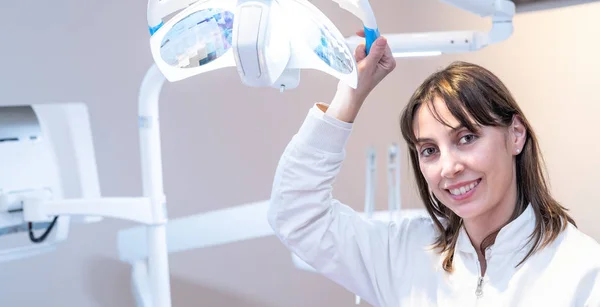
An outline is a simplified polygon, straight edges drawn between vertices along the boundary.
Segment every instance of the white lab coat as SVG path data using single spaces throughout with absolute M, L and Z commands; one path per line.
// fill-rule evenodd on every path
M 386 307 L 413 306 L 423 307 L 432 306 L 512 306 L 535 307 L 539 306 L 582 307 L 600 306 L 600 248 L 597 242 L 570 225 L 555 242 L 530 258 L 521 267 L 515 268 L 528 250 L 527 239 L 535 224 L 535 215 L 530 207 L 519 217 L 500 231 L 494 245 L 486 251 L 487 270 L 480 284 L 480 266 L 474 249 L 465 232 L 461 232 L 454 257 L 454 273 L 448 274 L 441 267 L 443 257 L 429 248 L 437 233 L 430 217 L 400 217 L 392 222 L 367 220 L 349 207 L 332 197 L 332 185 L 345 157 L 345 146 L 353 125 L 323 114 L 327 106 L 316 104 L 310 111 L 299 131 L 292 139 L 282 156 L 275 174 L 269 210 L 269 221 L 279 239 L 293 252 L 323 275 L 361 297 L 372 305 Z M 481 293 L 475 295 L 479 285 Z

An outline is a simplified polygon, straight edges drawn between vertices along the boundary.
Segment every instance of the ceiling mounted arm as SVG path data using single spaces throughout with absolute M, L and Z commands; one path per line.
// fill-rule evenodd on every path
M 482 17 L 492 17 L 492 27 L 488 32 L 474 31 L 454 31 L 432 32 L 385 34 L 385 35 L 395 57 L 422 56 L 439 55 L 449 53 L 458 53 L 475 51 L 505 40 L 513 34 L 513 25 L 512 20 L 515 13 L 515 6 L 513 2 L 508 0 L 440 0 L 444 2 Z M 354 48 L 362 42 L 362 38 L 355 36 L 347 38 L 347 43 Z

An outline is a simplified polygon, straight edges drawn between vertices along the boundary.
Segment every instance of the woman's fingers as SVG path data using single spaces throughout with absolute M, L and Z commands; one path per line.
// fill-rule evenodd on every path
M 359 62 L 366 58 L 366 48 L 365 44 L 360 44 L 356 47 L 355 52 L 355 58 L 356 62 Z

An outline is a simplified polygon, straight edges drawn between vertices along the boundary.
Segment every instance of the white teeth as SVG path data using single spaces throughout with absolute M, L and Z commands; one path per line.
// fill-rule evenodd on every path
M 454 195 L 460 195 L 464 194 L 474 188 L 478 183 L 479 182 L 475 182 L 468 185 L 455 189 L 450 190 L 450 193 Z

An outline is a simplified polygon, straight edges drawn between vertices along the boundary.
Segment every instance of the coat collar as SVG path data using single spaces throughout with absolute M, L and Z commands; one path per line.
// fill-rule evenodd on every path
M 535 228 L 536 220 L 532 205 L 529 203 L 524 212 L 511 222 L 503 227 L 498 234 L 494 243 L 490 249 L 494 249 L 494 253 L 516 253 L 526 251 L 524 248 L 530 245 L 530 238 Z M 462 252 L 475 254 L 476 251 L 471 242 L 463 225 L 460 230 L 457 242 L 457 250 Z

